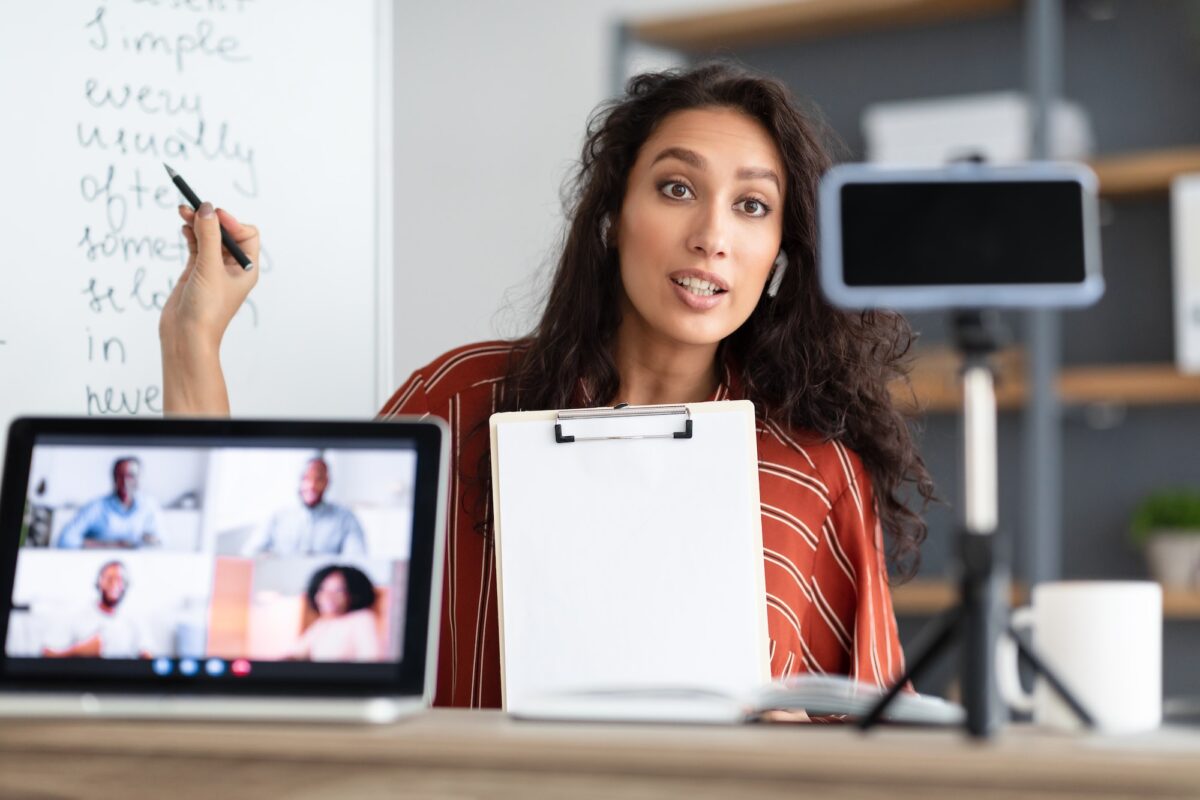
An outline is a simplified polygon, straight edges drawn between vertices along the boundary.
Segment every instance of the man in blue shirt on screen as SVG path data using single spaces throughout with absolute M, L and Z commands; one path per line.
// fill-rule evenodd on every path
M 366 550 L 365 534 L 359 520 L 350 509 L 325 501 L 324 496 L 330 482 L 328 465 L 323 458 L 313 458 L 308 461 L 302 474 L 298 493 L 301 504 L 278 511 L 269 521 L 243 548 L 243 554 L 249 556 L 264 554 L 296 556 L 305 555 L 364 555 Z
M 160 545 L 161 512 L 157 502 L 150 498 L 137 496 L 141 464 L 139 459 L 129 456 L 117 459 L 113 466 L 113 492 L 86 504 L 62 530 L 57 541 L 58 548 L 134 548 Z

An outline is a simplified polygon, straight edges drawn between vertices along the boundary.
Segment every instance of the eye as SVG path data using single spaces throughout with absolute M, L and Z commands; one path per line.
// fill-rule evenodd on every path
M 666 196 L 672 199 L 679 200 L 684 200 L 694 198 L 691 188 L 679 181 L 668 181 L 659 185 L 659 191 Z
M 746 198 L 734 206 L 740 207 L 744 213 L 752 217 L 764 217 L 770 212 L 770 208 L 762 201 L 755 198 Z

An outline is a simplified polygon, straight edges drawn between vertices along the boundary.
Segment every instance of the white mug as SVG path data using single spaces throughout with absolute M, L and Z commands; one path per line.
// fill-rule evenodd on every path
M 1011 618 L 1014 629 L 1031 628 L 1033 650 L 1095 720 L 1098 730 L 1107 733 L 1134 733 L 1158 728 L 1162 715 L 1162 590 L 1158 583 L 1146 581 L 1066 581 L 1038 584 L 1032 589 L 1032 605 L 1015 610 Z M 1037 676 L 1032 694 L 1024 690 L 1019 681 L 1016 646 L 1007 635 L 1001 637 L 998 653 L 997 677 L 1001 696 L 1015 710 L 1033 714 L 1035 723 L 1063 730 L 1080 730 L 1083 725 L 1043 677 Z

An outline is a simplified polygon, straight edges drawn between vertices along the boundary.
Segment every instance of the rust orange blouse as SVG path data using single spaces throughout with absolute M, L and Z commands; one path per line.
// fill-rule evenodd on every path
M 760 417 L 757 430 L 765 578 L 772 675 L 779 677 L 801 672 L 846 674 L 883 687 L 902 674 L 903 664 L 885 566 L 881 529 L 876 515 L 870 481 L 858 456 L 837 442 L 821 441 L 811 434 L 785 429 Z M 482 482 L 474 478 L 488 442 L 487 421 L 496 408 L 499 383 L 504 377 L 513 343 L 487 342 L 457 348 L 415 372 L 384 406 L 380 415 L 435 415 L 447 421 L 451 431 L 450 499 L 436 706 L 499 707 L 501 701 L 496 586 L 492 538 L 481 535 L 480 517 L 489 514 L 490 502 Z M 742 399 L 737 384 L 728 373 L 711 400 Z M 583 405 L 597 405 L 584 396 Z

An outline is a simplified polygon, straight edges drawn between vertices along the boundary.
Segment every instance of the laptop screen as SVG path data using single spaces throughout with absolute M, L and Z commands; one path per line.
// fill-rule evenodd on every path
M 419 565 L 419 592 L 412 591 L 414 526 L 421 497 L 417 439 L 253 436 L 90 435 L 45 431 L 33 437 L 29 451 L 4 647 L 6 676 L 48 680 L 89 677 L 189 686 L 205 691 L 321 684 L 358 687 L 392 685 L 413 641 L 405 641 L 415 595 L 421 608 L 419 657 L 423 659 L 429 585 L 428 565 Z M 426 540 L 418 560 L 429 560 Z

